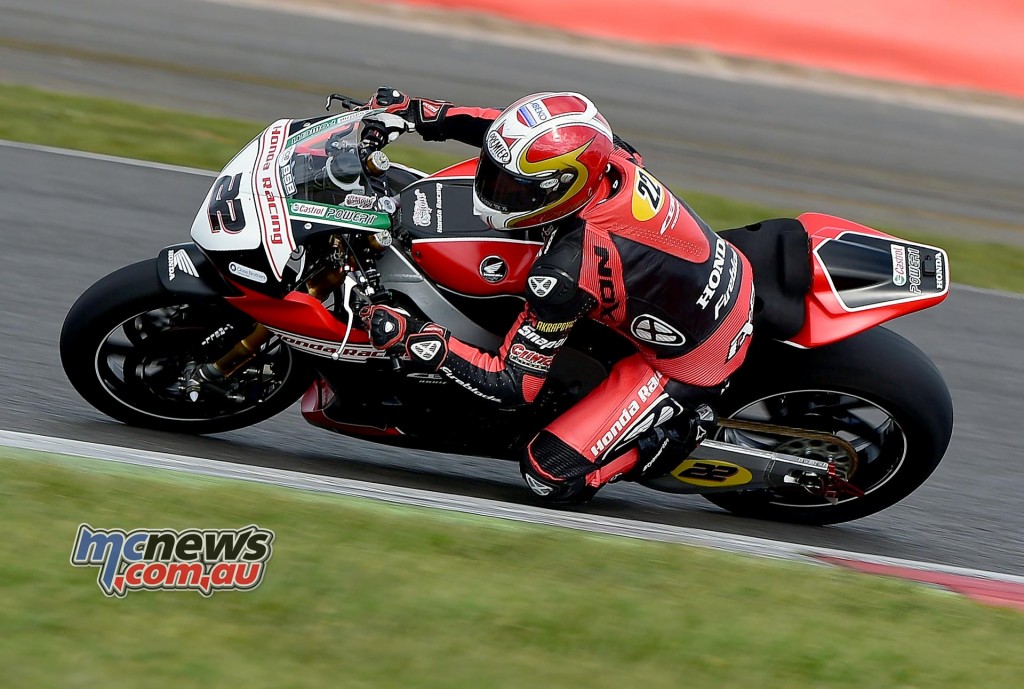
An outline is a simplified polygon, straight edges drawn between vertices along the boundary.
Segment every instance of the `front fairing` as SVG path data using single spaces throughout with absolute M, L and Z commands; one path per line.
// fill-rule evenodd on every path
M 254 290 L 276 294 L 285 293 L 301 271 L 302 261 L 299 249 L 310 237 L 325 232 L 377 232 L 391 228 L 391 216 L 375 207 L 357 155 L 363 119 L 381 111 L 368 110 L 303 120 L 278 119 L 249 143 L 221 170 L 195 217 L 190 235 L 225 275 Z

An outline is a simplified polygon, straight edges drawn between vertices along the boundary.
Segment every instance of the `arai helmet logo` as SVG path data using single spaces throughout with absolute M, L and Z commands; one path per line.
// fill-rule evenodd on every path
M 484 280 L 490 283 L 497 283 L 503 280 L 507 275 L 508 270 L 506 262 L 500 256 L 492 255 L 483 259 L 479 266 L 479 273 Z
M 557 284 L 558 280 L 556 277 L 548 276 L 530 276 L 527 281 L 530 289 L 538 298 L 543 298 L 549 295 Z
M 686 342 L 685 336 L 664 321 L 647 313 L 634 318 L 630 330 L 635 339 L 657 345 L 671 347 L 680 346 Z
M 502 137 L 497 131 L 492 131 L 487 135 L 486 143 L 488 151 L 495 160 L 502 164 L 508 164 L 512 158 L 511 152 L 508 145 Z

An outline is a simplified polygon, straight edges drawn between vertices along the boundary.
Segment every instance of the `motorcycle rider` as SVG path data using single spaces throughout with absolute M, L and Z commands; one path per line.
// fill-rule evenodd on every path
M 482 148 L 474 182 L 474 212 L 493 228 L 545 227 L 550 234 L 527 279 L 526 303 L 497 352 L 486 352 L 453 337 L 441 324 L 425 323 L 386 305 L 371 306 L 361 312 L 376 348 L 404 352 L 414 362 L 446 376 L 478 396 L 507 405 L 531 403 L 537 398 L 554 357 L 578 319 L 593 318 L 631 341 L 638 351 L 615 364 L 606 380 L 539 433 L 528 445 L 520 467 L 528 486 L 546 502 L 584 502 L 611 480 L 647 480 L 667 473 L 695 449 L 715 423 L 712 404 L 745 357 L 752 329 L 753 301 L 752 270 L 744 256 L 716 234 L 683 202 L 643 168 L 642 155 L 615 135 L 592 101 L 578 93 L 538 93 L 521 98 L 504 110 L 455 106 L 448 102 L 413 98 L 390 88 L 381 88 L 367 106 L 385 108 L 428 141 L 452 139 Z

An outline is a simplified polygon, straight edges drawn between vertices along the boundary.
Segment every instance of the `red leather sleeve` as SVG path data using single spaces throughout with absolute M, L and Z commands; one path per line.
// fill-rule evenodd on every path
M 566 340 L 574 322 L 549 323 L 539 320 L 534 309 L 527 304 L 517 318 L 497 353 L 484 351 L 451 337 L 448 342 L 448 354 L 438 370 L 462 387 L 482 398 L 505 405 L 519 405 L 533 402 L 543 386 L 554 356 Z

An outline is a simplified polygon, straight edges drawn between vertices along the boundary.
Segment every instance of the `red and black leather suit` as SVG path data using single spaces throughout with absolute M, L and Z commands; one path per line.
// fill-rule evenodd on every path
M 540 495 L 592 490 L 622 475 L 634 476 L 665 447 L 652 447 L 644 457 L 640 441 L 719 395 L 725 380 L 742 364 L 750 340 L 753 298 L 752 272 L 746 258 L 729 243 L 715 234 L 691 209 L 643 169 L 639 153 L 617 145 L 604 181 L 592 201 L 574 216 L 561 222 L 529 273 L 525 305 L 497 352 L 486 352 L 462 342 L 434 325 L 410 339 L 409 354 L 446 375 L 477 395 L 506 404 L 530 403 L 538 396 L 554 356 L 579 318 L 592 318 L 612 328 L 635 344 L 638 353 L 616 363 L 605 381 L 536 436 L 529 445 L 522 469 L 529 485 Z M 445 103 L 414 100 L 416 128 L 425 140 L 455 139 L 478 147 L 499 110 L 459 107 Z M 413 346 L 418 342 L 440 342 L 442 346 Z

